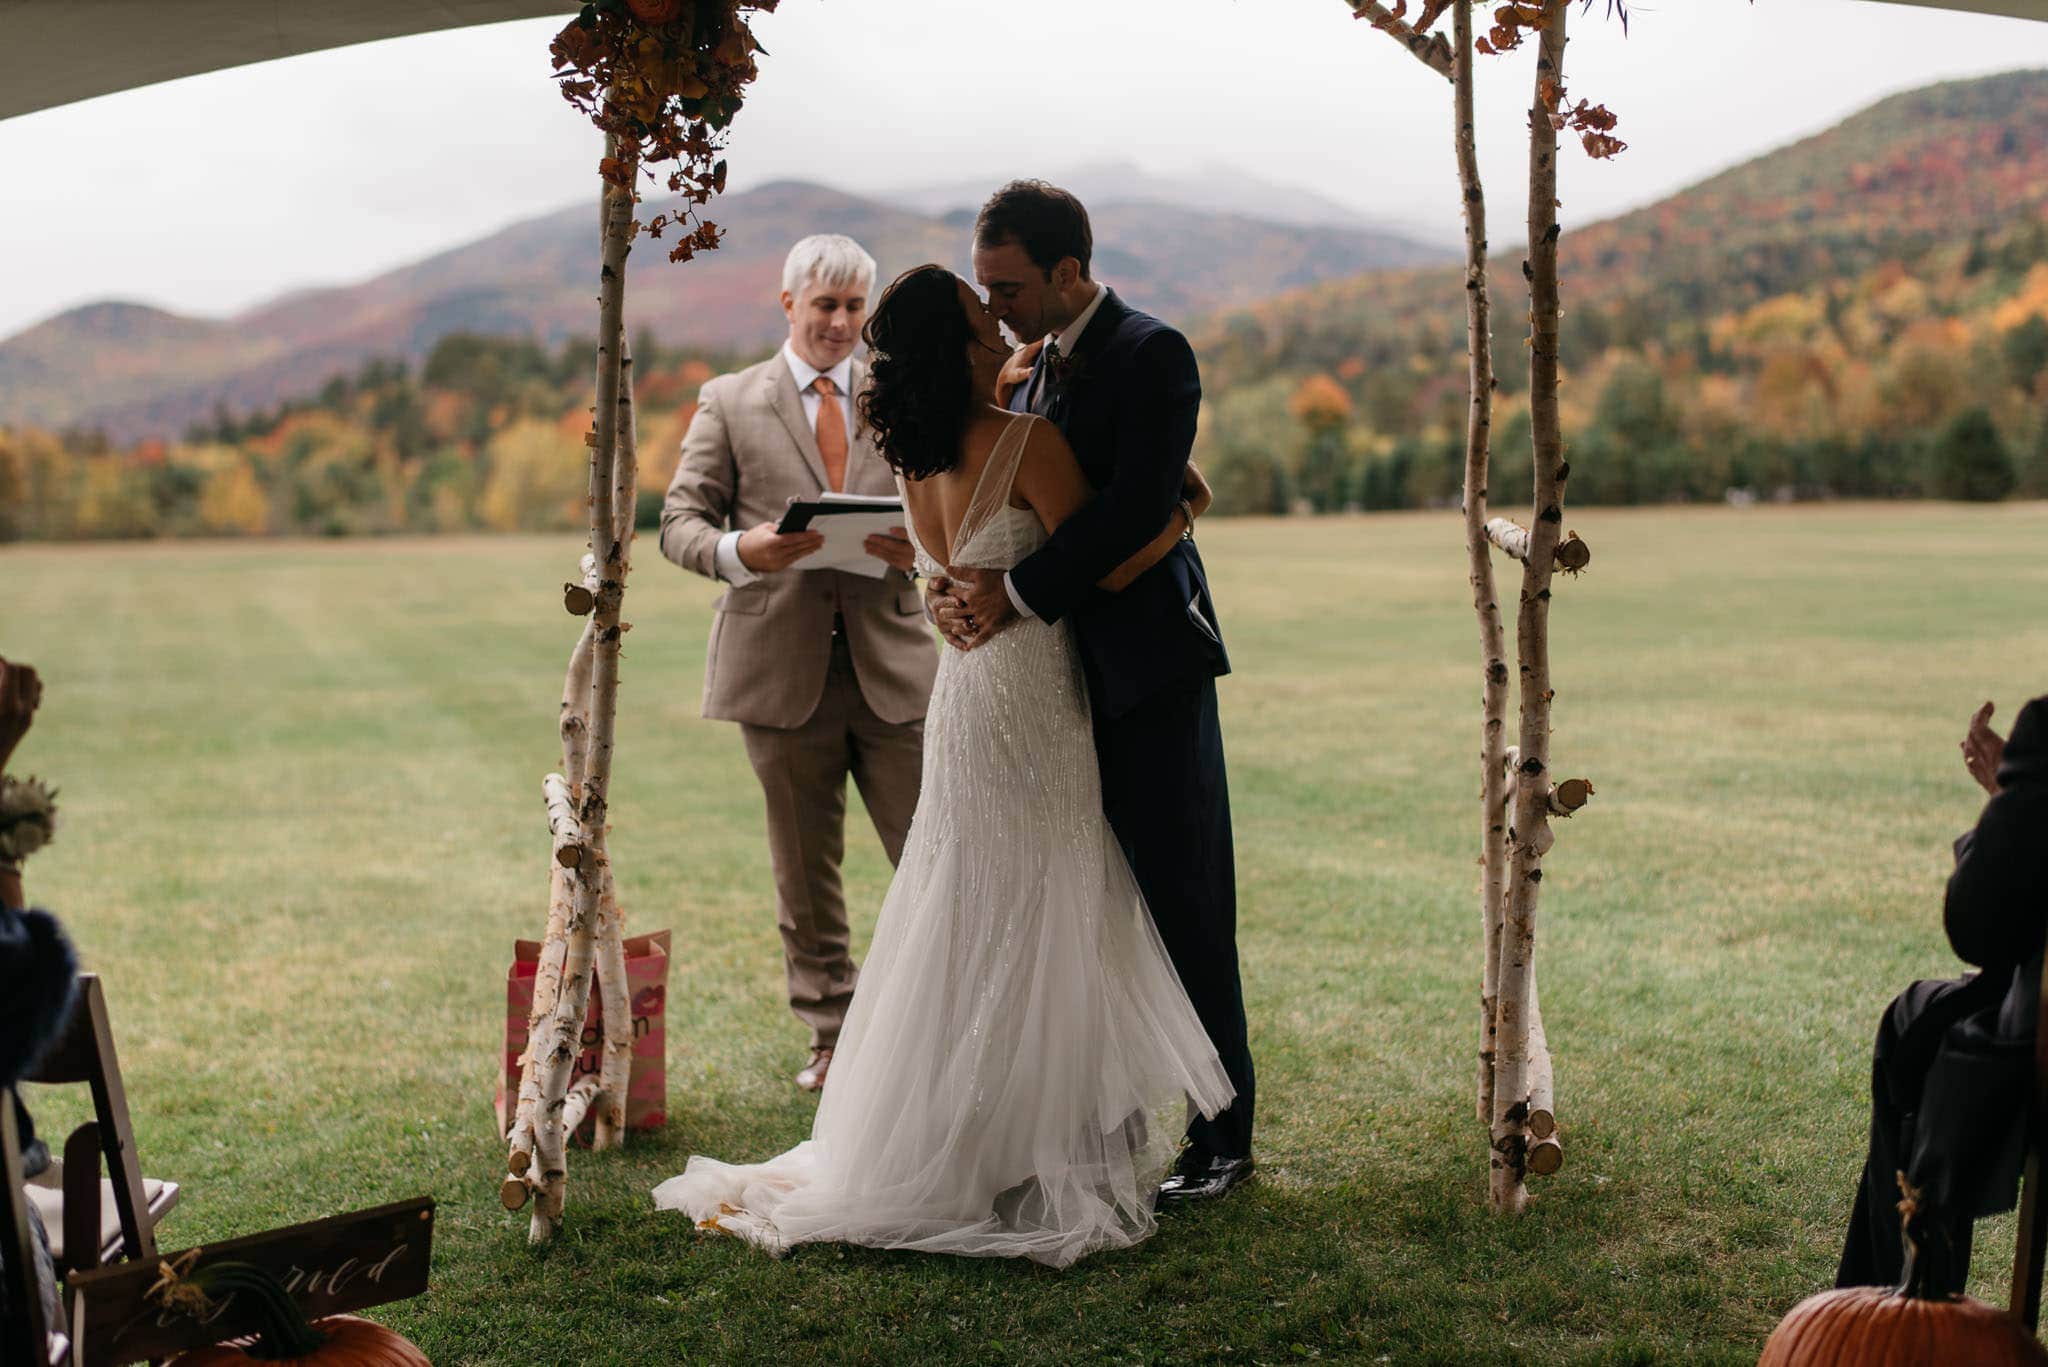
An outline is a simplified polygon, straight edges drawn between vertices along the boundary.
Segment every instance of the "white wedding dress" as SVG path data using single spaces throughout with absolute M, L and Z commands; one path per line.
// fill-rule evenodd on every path
M 1088 700 L 1069 627 L 1022 620 L 973 651 L 944 650 L 926 720 L 921 798 L 840 1038 L 809 1140 L 766 1162 L 737 1166 L 698 1155 L 654 1192 L 654 1202 L 779 1254 L 802 1242 L 833 1242 L 978 1256 L 1019 1256 L 1061 1268 L 1097 1250 L 1134 1245 L 1154 1229 L 1153 1196 L 1178 1143 L 1189 1102 L 1210 1116 L 1228 1106 L 1233 1090 L 1168 958 L 1102 808 Z M 1033 512 L 1008 506 L 1030 416 L 1019 416 L 996 444 L 957 537 L 952 563 L 1008 570 L 1047 539 Z M 940 569 L 918 545 L 920 570 Z

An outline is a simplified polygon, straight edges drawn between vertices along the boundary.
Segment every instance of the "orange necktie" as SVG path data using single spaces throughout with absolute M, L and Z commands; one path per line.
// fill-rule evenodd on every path
M 835 399 L 836 387 L 828 376 L 820 375 L 812 385 L 820 396 L 816 425 L 816 440 L 825 468 L 830 488 L 835 491 L 844 491 L 848 451 L 844 415 Z

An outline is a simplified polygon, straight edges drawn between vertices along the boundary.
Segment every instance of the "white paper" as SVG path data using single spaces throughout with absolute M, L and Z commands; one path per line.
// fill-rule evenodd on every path
M 873 513 L 837 513 L 812 519 L 807 529 L 820 532 L 826 537 L 824 547 L 796 563 L 796 568 L 807 570 L 841 570 L 879 579 L 891 568 L 886 562 L 865 552 L 864 541 L 871 534 L 887 534 L 905 525 L 900 500 L 895 496 L 873 496 L 828 492 L 815 501 L 860 507 L 873 506 L 880 510 Z

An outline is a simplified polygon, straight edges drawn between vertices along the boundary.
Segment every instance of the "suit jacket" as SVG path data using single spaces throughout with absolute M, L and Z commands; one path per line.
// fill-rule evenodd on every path
M 1984 971 L 1963 984 L 1956 1004 L 1961 1013 L 1946 1021 L 1925 1082 L 1908 1168 L 1942 1205 L 1967 1218 L 2012 1208 L 2031 1121 L 2031 1095 L 2044 936 L 2048 936 L 2048 696 L 2028 702 L 2013 725 L 1998 775 L 2001 791 L 1988 801 L 1975 828 L 1956 842 L 1957 860 L 1943 907 L 1945 927 L 1956 954 Z
M 728 590 L 716 605 L 707 654 L 702 715 L 781 729 L 800 726 L 817 707 L 827 675 L 835 614 L 842 619 L 861 693 L 871 710 L 884 721 L 903 724 L 924 717 L 937 665 L 936 645 L 911 578 L 892 568 L 879 579 L 836 570 L 805 570 L 799 564 Z M 662 509 L 659 544 L 667 559 L 714 579 L 716 543 L 725 532 L 780 518 L 790 498 L 815 498 L 830 486 L 790 368 L 779 351 L 767 361 L 705 383 Z M 895 478 L 864 430 L 850 433 L 845 493 L 895 494 Z M 851 388 L 859 392 L 865 369 L 856 361 Z
M 1059 426 L 1098 495 L 1059 527 L 1044 546 L 1013 569 L 1010 581 L 1023 601 L 1048 622 L 1072 615 L 1097 716 L 1114 719 L 1165 687 L 1227 674 L 1229 665 L 1199 551 L 1187 539 L 1119 594 L 1098 590 L 1095 583 L 1155 538 L 1168 523 L 1181 496 L 1201 398 L 1196 358 L 1182 334 L 1159 320 L 1131 308 L 1105 287 L 1105 297 L 1074 347 L 1063 380 L 1049 371 L 1042 354 L 1029 383 L 1012 394 L 1012 406 L 1039 412 Z

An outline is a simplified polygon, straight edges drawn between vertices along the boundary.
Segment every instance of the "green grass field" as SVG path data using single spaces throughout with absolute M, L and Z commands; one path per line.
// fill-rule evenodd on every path
M 1540 917 L 1538 962 L 1568 1160 L 1521 1220 L 1486 1212 L 1484 1135 L 1473 1114 L 1478 667 L 1455 513 L 1205 525 L 1203 542 L 1237 669 L 1222 691 L 1237 819 L 1242 951 L 1260 1080 L 1259 1181 L 1219 1207 L 1172 1215 L 1149 1245 L 1065 1271 L 817 1247 L 778 1262 L 653 1211 L 646 1192 L 694 1152 L 762 1157 L 806 1135 L 813 1103 L 790 1084 L 805 1038 L 785 1010 L 757 792 L 734 728 L 696 717 L 711 586 L 669 566 L 643 537 L 621 699 L 613 848 L 633 930 L 673 927 L 667 1129 L 616 1154 L 572 1156 L 568 1229 L 539 1253 L 496 1198 L 503 1155 L 490 1114 L 510 943 L 543 925 L 548 847 L 539 799 L 572 623 L 558 597 L 579 548 L 562 538 L 8 547 L 0 652 L 44 669 L 49 697 L 17 764 L 62 786 L 64 827 L 27 879 L 107 982 L 146 1167 L 185 1182 L 188 1198 L 162 1230 L 168 1248 L 428 1192 L 440 1201 L 432 1292 L 379 1313 L 443 1363 L 1751 1361 L 1778 1315 L 1830 1279 L 1862 1144 L 1868 1041 L 1882 1003 L 1908 979 L 1955 972 L 1938 920 L 1949 845 L 1980 805 L 1955 750 L 1970 708 L 1993 696 L 2003 719 L 2048 684 L 2048 505 L 1590 511 L 1569 519 L 1597 552 L 1589 575 L 1560 587 L 1553 615 L 1557 764 L 1596 782 L 1595 802 L 1558 833 Z M 863 945 L 888 871 L 863 823 L 855 829 L 847 878 Z M 2000 1295 L 2009 1221 L 1981 1235 L 1978 1294 Z M 60 1135 L 80 1113 L 72 1097 L 42 1093 L 43 1127 Z

